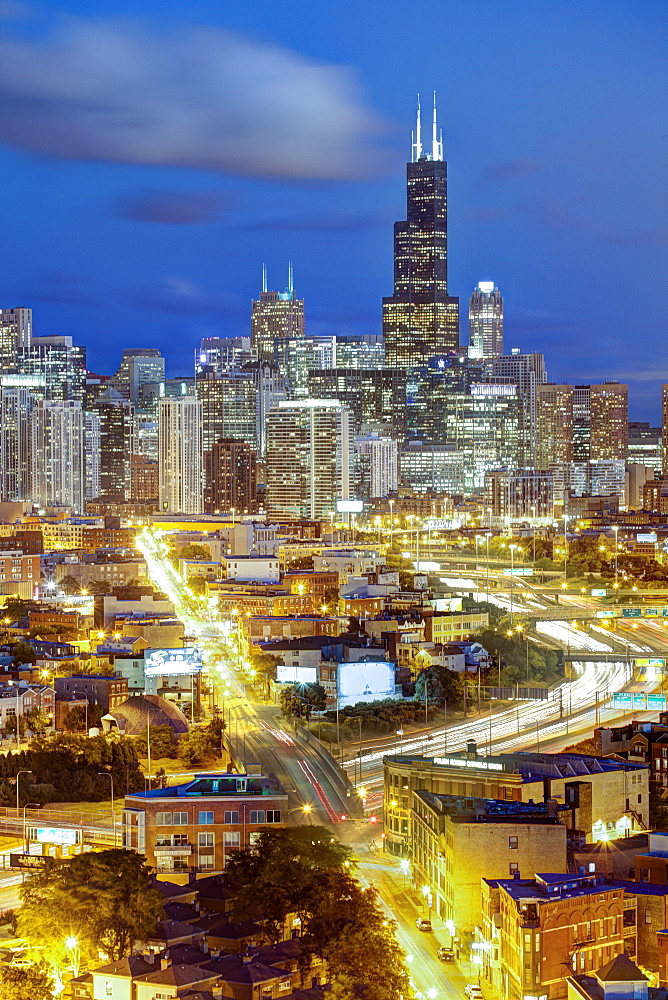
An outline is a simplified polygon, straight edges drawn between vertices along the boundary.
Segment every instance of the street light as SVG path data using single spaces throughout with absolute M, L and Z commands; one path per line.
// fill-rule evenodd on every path
M 514 593 L 513 589 L 514 585 L 514 550 L 521 548 L 521 546 L 512 542 L 509 546 L 511 558 L 511 576 L 510 599 L 510 614 L 511 626 L 513 625 L 514 621 L 513 601 Z
M 16 779 L 16 801 L 17 819 L 19 814 L 19 776 L 22 774 L 33 774 L 32 770 L 22 769 L 17 772 Z
M 98 772 L 98 776 L 105 776 L 109 778 L 111 783 L 111 806 L 113 830 L 113 839 L 114 847 L 116 847 L 117 840 L 116 835 L 116 824 L 114 806 L 114 784 L 113 775 L 109 772 Z
M 615 536 L 615 585 L 614 583 L 615 588 L 618 588 L 618 535 L 619 527 L 620 526 L 616 525 L 611 526 Z
M 28 848 L 26 833 L 26 809 L 29 807 L 41 808 L 41 804 L 35 803 L 26 803 L 23 808 L 23 829 L 24 851 L 27 855 L 29 853 Z
M 8 685 L 9 687 L 16 686 L 16 710 L 15 714 L 16 722 L 16 733 L 17 749 L 20 749 L 20 721 L 19 698 L 19 686 L 18 681 L 9 680 Z
M 80 951 L 78 939 L 73 936 L 68 936 L 65 940 L 64 944 L 71 956 L 70 960 L 73 976 L 75 979 L 78 977 L 80 969 Z

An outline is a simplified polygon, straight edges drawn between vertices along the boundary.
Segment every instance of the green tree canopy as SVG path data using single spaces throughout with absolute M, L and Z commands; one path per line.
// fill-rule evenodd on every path
M 51 860 L 45 869 L 28 874 L 19 891 L 23 904 L 18 917 L 18 932 L 27 942 L 31 952 L 57 967 L 65 965 L 64 943 L 67 938 L 76 939 L 83 955 L 95 958 L 101 950 L 113 961 L 130 954 L 136 940 L 145 938 L 154 932 L 159 921 L 164 918 L 163 898 L 150 884 L 150 871 L 143 858 L 135 852 L 118 849 L 105 850 L 83 854 L 67 860 Z
M 21 967 L 4 966 L 0 968 L 0 996 L 13 1000 L 53 1000 L 53 989 L 54 985 L 52 977 L 41 969 L 35 966 L 25 968 Z
M 326 693 L 324 687 L 316 682 L 302 685 L 291 685 L 282 690 L 280 694 L 280 703 L 283 714 L 289 717 L 305 718 L 309 720 L 313 711 L 323 711 L 326 706 Z
M 266 697 L 269 698 L 271 687 L 271 682 L 276 680 L 277 672 L 277 666 L 282 662 L 281 659 L 273 654 L 264 651 L 251 655 L 251 665 L 265 684 L 266 692 Z
M 182 761 L 186 767 L 189 767 L 200 764 L 207 758 L 215 754 L 219 746 L 219 737 L 217 741 L 212 733 L 200 728 L 193 728 L 187 733 L 179 737 L 177 752 L 178 759 Z
M 2 617 L 7 618 L 12 622 L 20 618 L 26 617 L 28 612 L 29 602 L 21 598 L 13 596 L 8 596 L 5 601 L 2 610 Z
M 34 649 L 30 644 L 20 640 L 14 647 L 13 650 L 14 662 L 19 665 L 24 664 L 35 664 L 37 659 L 36 653 Z

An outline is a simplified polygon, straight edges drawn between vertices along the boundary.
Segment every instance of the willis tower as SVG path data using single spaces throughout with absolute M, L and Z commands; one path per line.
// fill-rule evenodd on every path
M 416 132 L 412 136 L 412 162 L 407 164 L 407 220 L 394 224 L 394 295 L 383 299 L 383 329 L 387 367 L 406 369 L 422 364 L 435 355 L 457 351 L 459 346 L 459 299 L 448 295 L 447 286 L 447 165 L 443 158 L 443 143 L 437 128 L 435 98 L 433 113 L 431 149 L 422 143 L 421 111 L 418 97 Z

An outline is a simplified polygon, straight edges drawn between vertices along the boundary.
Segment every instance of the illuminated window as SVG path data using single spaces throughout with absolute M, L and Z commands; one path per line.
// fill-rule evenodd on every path
M 518 848 L 518 836 L 510 836 L 508 839 L 508 845 L 509 849 L 513 850 Z

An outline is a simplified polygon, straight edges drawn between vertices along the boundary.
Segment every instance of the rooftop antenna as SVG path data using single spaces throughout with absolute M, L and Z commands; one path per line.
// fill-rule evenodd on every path
M 420 96 L 418 93 L 417 98 L 417 115 L 416 124 L 415 139 L 412 143 L 412 162 L 416 162 L 422 158 L 421 124 L 421 117 Z
M 291 299 L 294 293 L 293 270 L 293 264 L 291 260 L 288 265 L 288 291 L 290 294 Z
M 265 262 L 262 266 L 262 292 L 267 293 L 267 266 Z
M 443 161 L 443 151 L 442 130 L 440 134 L 440 141 L 438 135 L 436 101 L 436 93 L 434 90 L 433 103 L 432 143 L 432 160 L 437 161 Z

